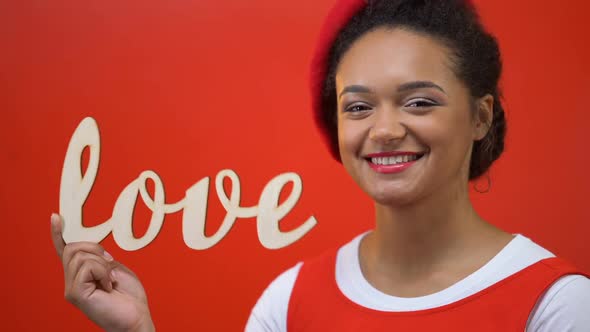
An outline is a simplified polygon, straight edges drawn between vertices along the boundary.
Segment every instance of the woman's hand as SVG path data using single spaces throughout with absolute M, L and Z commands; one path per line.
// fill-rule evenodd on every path
M 88 317 L 102 328 L 108 331 L 151 331 L 155 330 L 151 319 L 145 292 L 137 276 L 130 270 L 112 258 L 99 244 L 88 242 L 80 242 L 65 244 L 62 237 L 63 221 L 59 215 L 53 214 L 51 218 L 51 228 L 52 238 L 59 257 L 63 263 L 65 283 L 65 298 L 79 309 Z

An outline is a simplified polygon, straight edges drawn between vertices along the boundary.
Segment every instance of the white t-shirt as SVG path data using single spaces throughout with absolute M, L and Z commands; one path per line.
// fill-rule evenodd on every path
M 336 260 L 335 278 L 339 289 L 350 300 L 364 307 L 381 311 L 412 311 L 428 309 L 453 303 L 476 293 L 545 258 L 554 257 L 553 254 L 522 235 L 517 235 L 492 259 L 482 267 L 462 280 L 443 290 L 429 295 L 412 298 L 395 297 L 381 292 L 373 287 L 363 276 L 359 262 L 359 242 L 366 233 L 360 235 L 339 249 Z M 590 332 L 590 279 L 580 275 L 569 275 L 561 278 L 553 284 L 541 298 L 531 313 L 526 331 L 543 332 Z M 248 332 L 287 332 L 287 313 L 290 296 L 302 263 L 298 264 L 279 275 L 265 290 L 252 311 L 245 329 Z

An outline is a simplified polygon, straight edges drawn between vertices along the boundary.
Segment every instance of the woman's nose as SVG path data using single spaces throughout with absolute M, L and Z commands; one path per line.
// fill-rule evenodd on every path
M 407 129 L 401 120 L 399 112 L 392 108 L 378 109 L 374 116 L 374 122 L 369 134 L 369 138 L 374 141 L 383 144 L 391 143 L 392 141 L 399 140 L 405 137 L 407 133 Z

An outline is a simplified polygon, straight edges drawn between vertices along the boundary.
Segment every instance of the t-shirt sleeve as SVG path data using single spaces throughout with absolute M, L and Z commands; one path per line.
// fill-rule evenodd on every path
M 260 297 L 252 310 L 245 328 L 246 332 L 287 332 L 287 314 L 289 301 L 293 287 L 302 263 L 298 264 L 279 275 L 265 290 Z
M 554 331 L 567 332 L 584 332 L 590 330 L 590 316 L 587 309 L 590 308 L 590 279 L 580 275 L 569 275 L 561 278 L 552 285 L 542 297 L 539 301 L 531 314 L 527 330 L 527 332 L 550 332 Z

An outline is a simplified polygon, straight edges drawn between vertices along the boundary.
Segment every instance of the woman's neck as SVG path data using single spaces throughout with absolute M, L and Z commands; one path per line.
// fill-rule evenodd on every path
M 508 243 L 512 237 L 481 219 L 474 210 L 470 202 L 467 187 L 464 192 L 460 190 L 435 196 L 422 200 L 417 204 L 401 206 L 391 206 L 376 204 L 376 229 L 362 240 L 360 252 L 361 266 L 366 277 L 374 286 L 387 292 L 409 295 L 425 295 L 445 288 L 462 279 L 483 265 Z

